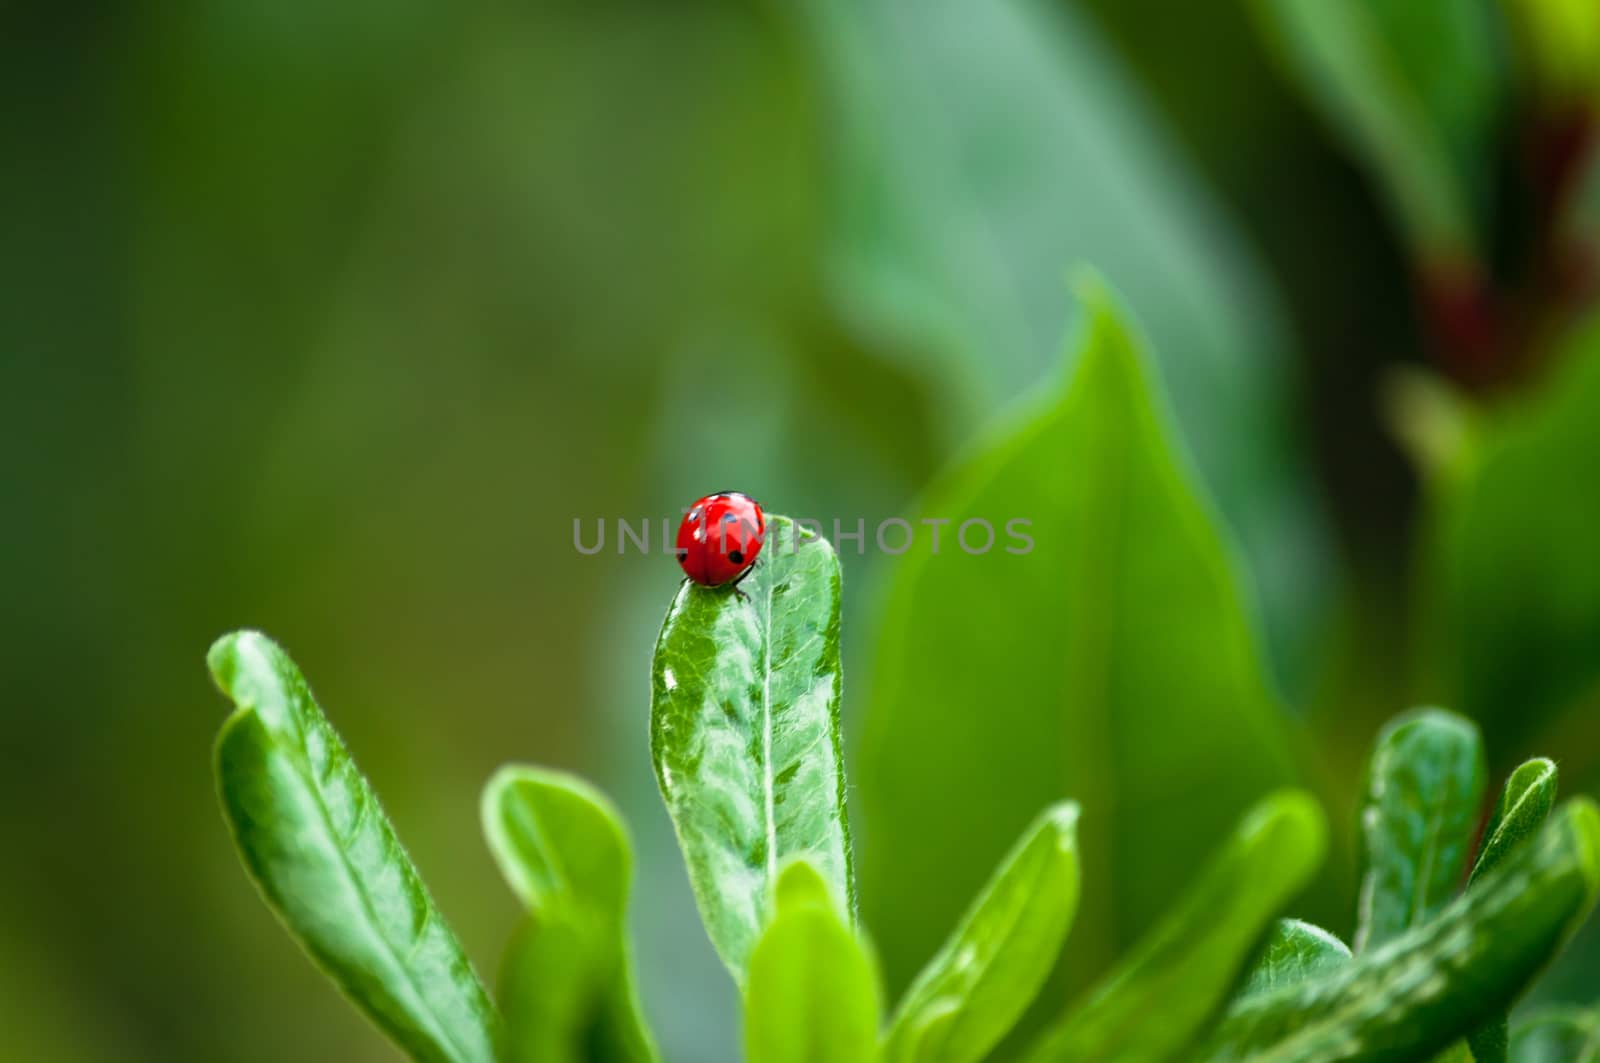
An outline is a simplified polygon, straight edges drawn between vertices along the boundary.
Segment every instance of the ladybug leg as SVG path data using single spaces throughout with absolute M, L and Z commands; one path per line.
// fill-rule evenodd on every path
M 763 562 L 759 559 L 729 585 L 739 599 L 747 604 L 751 603 L 750 597 L 738 586 Z

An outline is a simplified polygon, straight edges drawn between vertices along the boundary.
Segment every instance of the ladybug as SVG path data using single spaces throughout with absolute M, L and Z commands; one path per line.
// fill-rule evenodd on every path
M 676 557 L 690 581 L 707 587 L 720 587 L 742 580 L 752 568 L 762 548 L 766 520 L 759 502 L 740 492 L 719 492 L 701 498 L 688 510 L 679 526 L 676 541 Z

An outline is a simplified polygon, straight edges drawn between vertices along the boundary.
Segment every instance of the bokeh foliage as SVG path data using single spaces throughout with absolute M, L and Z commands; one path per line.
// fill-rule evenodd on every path
M 1556 228 L 1524 201 L 1530 136 L 1594 90 L 1540 59 L 1539 0 L 1487 10 L 1501 44 L 1427 94 L 1429 116 L 1473 104 L 1449 161 L 1472 191 L 1479 273 L 1517 309 L 1544 307 L 1487 349 L 1519 370 L 1499 377 L 1411 292 L 1417 252 L 1384 208 L 1383 168 L 1292 92 L 1298 82 L 1241 11 L 1156 3 L 924 5 L 819 1 L 792 10 L 730 2 L 495 5 L 187 2 L 101 12 L 26 2 L 0 12 L 0 199 L 8 216 L 0 273 L 0 545 L 4 576 L 0 821 L 14 854 L 0 877 L 0 1022 L 18 1055 L 39 1059 L 392 1058 L 321 984 L 249 893 L 218 829 L 204 751 L 221 712 L 197 659 L 216 633 L 248 623 L 281 633 L 313 674 L 480 965 L 522 916 L 471 829 L 479 785 L 508 754 L 605 779 L 638 837 L 640 981 L 667 1054 L 717 1061 L 738 1053 L 736 1004 L 700 931 L 645 754 L 646 664 L 660 602 L 677 577 L 666 557 L 574 554 L 571 519 L 665 516 L 704 490 L 735 484 L 796 514 L 874 521 L 899 512 L 992 416 L 1055 372 L 1070 323 L 1065 271 L 1090 260 L 1124 293 L 1238 565 L 1289 714 L 1305 714 L 1328 762 L 1350 768 L 1377 722 L 1419 694 L 1468 711 L 1490 737 L 1495 781 L 1530 750 L 1560 755 L 1573 791 L 1596 789 L 1593 521 L 1592 359 L 1565 276 L 1527 263 L 1528 231 Z M 1429 352 L 1466 388 L 1466 455 L 1448 482 L 1427 477 L 1423 533 L 1413 540 L 1411 480 L 1373 411 L 1380 367 Z M 865 675 L 882 557 L 847 555 L 844 653 Z M 1548 992 L 1580 992 L 1600 958 L 1592 927 Z M 1571 232 L 1599 236 L 1593 194 L 1569 207 Z M 845 721 L 858 735 L 869 682 L 846 691 Z M 1022 824 L 996 822 L 987 842 L 997 856 Z M 894 826 L 866 822 L 863 852 Z

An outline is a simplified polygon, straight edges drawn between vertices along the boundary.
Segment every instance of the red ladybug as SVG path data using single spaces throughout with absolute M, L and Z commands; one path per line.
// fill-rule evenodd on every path
M 740 580 L 751 570 L 761 550 L 765 531 L 765 521 L 761 506 L 747 495 L 737 492 L 719 492 L 699 499 L 684 516 L 679 528 L 676 541 L 676 555 L 683 570 L 692 581 L 707 587 L 720 587 Z

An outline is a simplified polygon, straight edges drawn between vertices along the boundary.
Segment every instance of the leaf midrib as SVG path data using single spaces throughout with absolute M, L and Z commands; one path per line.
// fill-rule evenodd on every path
M 1406 923 L 1402 930 L 1419 924 L 1427 913 L 1432 893 L 1432 873 L 1438 858 L 1438 852 L 1451 797 L 1456 797 L 1453 786 L 1448 788 L 1444 799 L 1437 804 L 1425 830 L 1424 843 L 1419 861 L 1417 879 Z
M 1494 831 L 1481 845 L 1478 862 L 1480 864 L 1484 855 L 1492 852 L 1497 842 L 1507 835 L 1514 825 L 1520 822 L 1520 814 L 1524 806 L 1533 799 L 1535 794 L 1541 792 L 1556 771 L 1551 765 L 1542 765 L 1538 775 L 1532 782 L 1520 791 L 1502 816 Z M 1469 878 L 1469 887 L 1472 880 L 1479 876 L 1480 868 L 1475 866 Z M 1596 1036 L 1600 1036 L 1599 1029 Z
M 1027 879 L 1027 889 L 1013 890 L 1013 896 L 1021 899 L 1015 903 L 1008 905 L 998 933 L 991 936 L 997 942 L 989 951 L 961 995 L 937 992 L 921 1001 L 916 1001 L 919 1010 L 943 1000 L 954 1000 L 958 1005 L 969 1003 L 986 982 L 998 959 L 1010 951 L 1007 946 L 1014 937 L 1040 881 L 1050 869 L 1054 853 L 1047 849 Z M 970 1017 L 968 1010 L 962 1007 L 947 1025 L 940 1042 L 940 1048 L 948 1043 L 956 1030 L 964 1030 Z M 969 928 L 965 923 L 952 944 L 959 947 Z M 938 980 L 948 985 L 950 980 L 946 974 Z M 938 961 L 953 954 L 941 951 Z M 912 1016 L 908 1009 L 903 1019 L 908 1022 Z M 898 1018 L 890 1030 L 902 1024 Z M 1040 838 L 1030 840 L 1030 846 Z M 925 1043 L 918 1041 L 919 1049 Z M 907 1003 L 914 1003 L 908 996 Z
M 991 949 L 981 969 L 973 980 L 967 995 L 968 1001 L 976 996 L 979 989 L 986 984 L 999 958 L 1010 952 L 1009 945 L 1016 935 L 1028 909 L 1031 896 L 1037 889 L 1039 882 L 1049 871 L 1055 856 L 1052 845 L 1045 853 L 1041 862 L 1029 880 L 1030 890 L 1019 891 L 1022 901 L 1010 907 L 1003 931 L 999 936 L 999 943 Z M 970 1013 L 964 1012 L 954 1018 L 941 1041 L 941 1045 L 949 1043 L 956 1030 L 965 1030 L 971 1021 Z
M 1093 506 L 1086 537 L 1093 546 L 1083 552 L 1091 578 L 1080 582 L 1073 615 L 1083 618 L 1094 617 L 1099 623 L 1069 625 L 1065 660 L 1068 666 L 1063 689 L 1063 717 L 1078 716 L 1083 723 L 1078 738 L 1088 733 L 1094 741 L 1076 743 L 1079 748 L 1097 750 L 1114 749 L 1114 727 L 1109 708 L 1117 610 L 1115 573 L 1122 557 L 1123 528 L 1127 519 L 1126 481 L 1129 463 L 1131 420 L 1120 426 L 1098 403 L 1089 409 L 1098 452 L 1087 465 L 1094 473 L 1087 488 L 1090 499 L 1106 499 L 1102 522 L 1102 506 Z M 1093 755 L 1065 775 L 1078 777 L 1084 793 L 1104 794 L 1109 806 L 1101 811 L 1109 823 L 1117 812 L 1118 792 L 1110 774 Z M 1118 913 L 1115 891 L 1106 891 L 1101 899 L 1100 938 L 1115 938 Z M 1114 355 L 1110 352 L 1089 351 L 1077 364 L 1075 376 L 1114 368 L 1096 363 Z M 1073 727 L 1061 729 L 1069 747 L 1063 751 L 1063 770 L 1072 762 Z M 1113 845 L 1103 834 L 1099 852 L 1110 867 Z M 1070 400 L 1059 414 L 1066 426 L 1079 404 Z M 1101 610 L 1081 608 L 1084 601 L 1105 603 Z M 1085 327 L 1095 329 L 1095 317 L 1091 309 Z M 1079 396 L 1084 392 L 1075 380 L 1072 393 Z M 1099 668 L 1082 667 L 1084 662 L 1098 662 Z M 1097 537 L 1093 534 L 1097 527 L 1105 533 Z
M 377 930 L 378 920 L 373 900 L 344 845 L 339 842 L 330 811 L 324 801 L 308 759 L 299 755 L 301 751 L 285 743 L 262 721 L 270 745 L 282 751 L 312 798 L 319 825 L 334 852 L 338 854 L 338 864 L 364 914 L 363 929 L 378 942 L 382 950 L 401 974 L 402 980 L 415 999 L 416 1013 L 427 1017 L 432 1028 L 428 1031 L 442 1047 L 448 1047 L 456 1059 L 472 1058 L 439 1023 L 439 1018 L 431 1007 L 431 997 L 417 980 L 415 971 L 386 935 Z M 330 733 L 330 754 L 335 747 L 347 766 L 351 762 L 342 743 Z M 424 930 L 434 915 L 430 897 L 424 909 Z M 414 953 L 425 941 L 419 933 L 409 953 Z M 261 719 L 257 706 L 246 710 Z M 376 794 L 368 794 L 368 801 L 377 802 Z M 391 838 L 395 846 L 399 846 L 398 838 Z
M 762 709 L 763 721 L 763 764 L 764 812 L 766 836 L 766 869 L 769 880 L 776 882 L 778 861 L 777 850 L 777 829 L 775 813 L 775 773 L 772 762 L 773 724 L 771 701 L 771 648 L 773 635 L 772 628 L 773 576 L 771 569 L 773 562 L 769 559 L 767 572 L 763 581 L 764 618 L 762 635 L 763 641 Z

